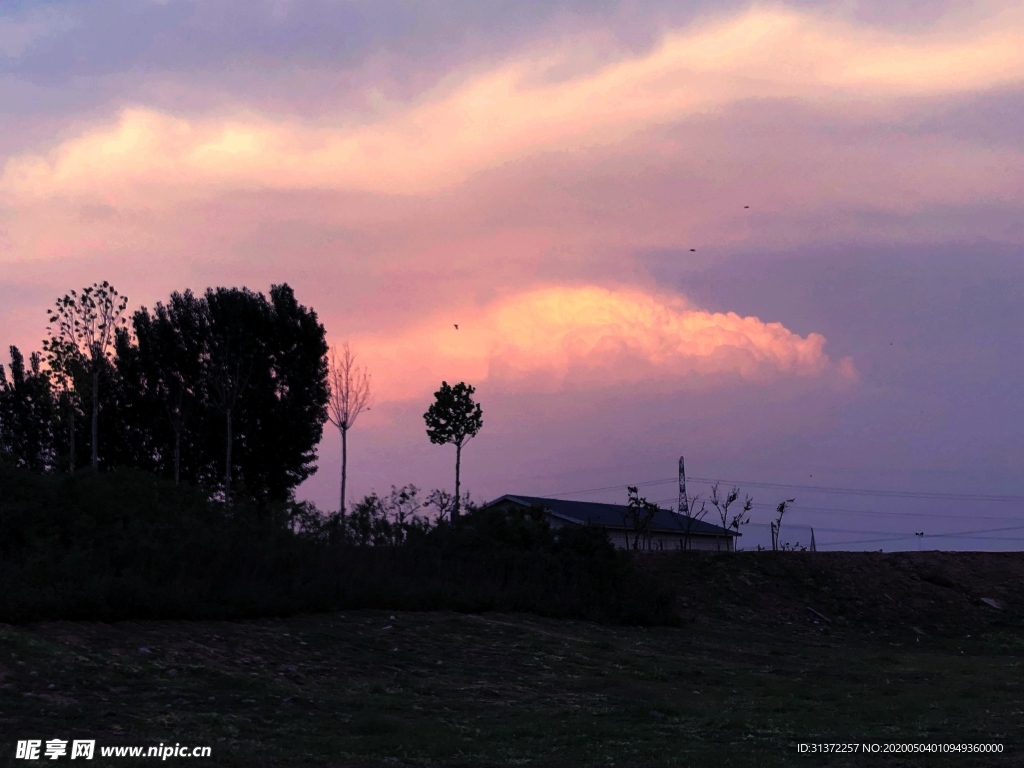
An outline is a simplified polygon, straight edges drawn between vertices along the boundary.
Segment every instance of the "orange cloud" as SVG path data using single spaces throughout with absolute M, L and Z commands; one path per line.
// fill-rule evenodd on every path
M 421 398 L 443 380 L 492 384 L 533 391 L 586 388 L 625 383 L 656 384 L 697 376 L 735 376 L 750 380 L 781 376 L 809 377 L 836 374 L 847 380 L 855 376 L 851 361 L 832 362 L 823 350 L 825 339 L 819 333 L 801 337 L 781 325 L 731 313 L 713 313 L 697 309 L 677 297 L 656 296 L 635 289 L 588 286 L 540 288 L 500 299 L 485 307 L 438 314 L 394 337 L 370 336 L 351 340 L 373 375 L 381 399 Z
M 416 104 L 385 104 L 375 114 L 353 124 L 327 127 L 240 113 L 230 120 L 214 117 L 188 119 L 139 107 L 125 110 L 113 124 L 96 127 L 44 154 L 14 157 L 6 164 L 0 184 L 2 191 L 21 199 L 96 193 L 129 202 L 146 192 L 193 194 L 212 188 L 280 189 L 327 188 L 419 195 L 459 184 L 474 173 L 535 152 L 615 143 L 646 126 L 676 120 L 750 98 L 845 99 L 944 94 L 1024 81 L 1024 13 L 1019 8 L 958 30 L 914 36 L 890 33 L 784 8 L 755 7 L 728 20 L 713 20 L 666 34 L 658 48 L 642 56 L 610 64 L 567 81 L 553 82 L 544 74 L 557 68 L 585 39 L 522 54 L 522 58 L 423 95 Z

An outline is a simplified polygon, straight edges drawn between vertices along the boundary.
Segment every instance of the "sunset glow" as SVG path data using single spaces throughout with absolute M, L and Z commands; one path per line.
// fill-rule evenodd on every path
M 683 452 L 710 475 L 853 487 L 980 488 L 1024 494 L 1024 433 L 1013 382 L 1024 381 L 1020 337 L 1024 255 L 1024 12 L 1020 3 L 651 3 L 642 13 L 629 3 L 461 4 L 228 3 L 221 9 L 185 0 L 132 6 L 16 3 L 0 10 L 0 348 L 39 349 L 47 308 L 62 293 L 106 278 L 130 298 L 130 310 L 167 300 L 172 291 L 243 285 L 260 292 L 287 281 L 302 303 L 315 309 L 332 343 L 349 342 L 373 377 L 375 407 L 352 433 L 352 487 L 357 495 L 409 482 L 438 488 L 448 481 L 448 456 L 426 441 L 421 414 L 441 381 L 471 383 L 482 393 L 485 426 L 467 456 L 466 487 L 483 496 L 602 487 L 670 473 Z M 320 470 L 301 491 L 320 503 L 332 502 L 339 448 L 329 430 L 320 449 Z M 819 508 L 844 508 L 843 499 L 821 496 Z

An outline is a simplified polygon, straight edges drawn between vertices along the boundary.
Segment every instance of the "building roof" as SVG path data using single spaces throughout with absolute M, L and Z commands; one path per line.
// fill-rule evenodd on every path
M 605 527 L 619 529 L 623 528 L 623 515 L 628 513 L 629 508 L 624 505 L 619 505 L 507 494 L 484 505 L 491 506 L 506 500 L 526 506 L 540 506 L 556 517 L 579 524 L 589 523 Z M 648 532 L 686 533 L 686 517 L 660 508 L 652 520 Z M 738 536 L 737 532 L 700 520 L 694 520 L 690 529 L 691 535 Z

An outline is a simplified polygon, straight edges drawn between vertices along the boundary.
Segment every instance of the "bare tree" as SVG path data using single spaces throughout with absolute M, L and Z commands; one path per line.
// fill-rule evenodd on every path
M 44 349 L 48 354 L 48 361 L 60 378 L 62 374 L 70 381 L 75 368 L 84 369 L 89 386 L 92 409 L 91 432 L 91 465 L 95 470 L 98 466 L 99 377 L 101 368 L 112 356 L 117 324 L 125 325 L 128 319 L 122 316 L 127 304 L 127 297 L 122 296 L 105 280 L 83 289 L 80 295 L 73 290 L 56 301 L 56 311 L 49 310 L 49 338 L 44 343 Z M 72 409 L 72 446 L 74 430 Z
M 680 498 L 681 509 L 672 515 L 676 523 L 683 531 L 683 548 L 688 550 L 692 548 L 692 532 L 698 522 L 702 520 L 708 512 L 705 501 L 701 500 L 699 496 L 693 496 L 685 495 Z
M 342 445 L 341 480 L 340 489 L 340 514 L 344 517 L 345 509 L 347 470 L 347 432 L 353 426 L 358 415 L 364 410 L 369 411 L 370 393 L 370 375 L 363 369 L 355 365 L 355 357 L 346 341 L 341 347 L 341 353 L 339 357 L 333 347 L 330 352 L 328 382 L 329 391 L 328 410 L 328 419 L 340 430 Z
M 729 520 L 729 510 L 731 505 L 738 500 L 740 489 L 734 486 L 724 498 L 719 493 L 719 483 L 716 482 L 712 487 L 711 495 L 709 501 L 716 510 L 721 521 L 722 528 L 727 530 L 731 528 L 738 532 L 741 525 L 749 522 L 748 516 L 752 506 L 752 497 L 747 495 L 741 510 Z

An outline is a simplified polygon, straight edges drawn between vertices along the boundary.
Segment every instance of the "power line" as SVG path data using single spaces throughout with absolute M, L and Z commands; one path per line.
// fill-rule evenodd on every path
M 736 486 L 746 486 L 804 490 L 824 493 L 875 496 L 886 496 L 900 498 L 913 498 L 976 502 L 1024 502 L 1024 495 L 1001 494 L 961 494 L 941 492 L 909 491 L 897 491 L 877 489 L 857 489 L 797 484 L 773 483 L 731 479 L 688 476 L 688 480 L 712 484 L 721 482 Z M 641 486 L 652 486 L 678 482 L 677 477 L 637 482 L 558 493 L 548 495 L 552 498 L 623 489 L 628 485 Z
M 850 541 L 836 542 L 821 542 L 817 546 L 846 546 L 864 544 L 889 542 L 905 540 L 913 537 L 911 534 L 901 536 Z
M 915 538 L 915 534 L 905 534 L 883 535 L 887 532 L 875 531 L 849 531 L 853 533 L 880 534 L 879 538 L 862 539 L 838 541 L 818 542 L 818 547 L 844 547 L 856 545 L 901 541 Z M 1024 541 L 1024 537 L 990 536 L 974 535 L 980 533 L 998 532 L 1004 530 L 1020 530 L 1022 528 L 994 529 L 990 531 L 967 532 L 943 534 L 927 534 L 922 538 L 937 539 L 964 538 L 968 541 L 975 541 L 979 540 L 988 541 Z M 815 531 L 843 532 L 839 529 L 825 529 L 815 528 Z
M 1020 526 L 1015 526 L 991 529 L 986 529 L 974 531 L 967 531 L 950 534 L 941 534 L 944 536 L 968 536 L 976 534 L 985 534 L 1002 532 L 1007 531 L 1011 531 L 1024 530 L 1024 525 L 1018 525 Z
M 930 533 L 924 534 L 924 538 L 952 538 L 964 536 L 972 536 L 978 534 L 996 533 L 1005 531 L 1024 530 L 1024 525 L 975 531 L 966 531 L 947 533 Z M 829 528 L 823 527 L 813 526 L 814 530 L 832 533 L 895 535 L 899 532 L 893 531 L 883 531 L 856 529 Z M 909 536 L 917 535 L 913 533 L 906 534 L 904 535 Z
M 971 536 L 967 538 L 969 541 L 982 540 L 1009 541 L 1024 541 L 1024 537 L 989 536 Z M 936 536 L 936 538 L 942 538 L 942 536 Z
M 856 489 L 794 484 L 757 482 L 750 481 L 691 477 L 692 480 L 710 483 L 721 482 L 733 485 L 742 485 L 758 487 L 793 488 L 817 492 L 857 495 L 880 496 L 887 496 L 903 498 L 916 498 L 967 501 L 1024 502 L 1024 496 L 1016 495 L 963 494 L 932 492 L 904 491 L 892 491 L 873 489 Z
M 827 542 L 817 542 L 817 546 L 819 550 L 826 547 L 844 548 L 851 546 L 875 543 L 885 543 L 905 540 L 915 538 L 911 535 L 898 537 L 866 539 L 851 541 Z M 970 541 L 1024 541 L 1024 537 L 978 537 L 967 540 Z M 1007 550 L 1015 552 L 1021 551 L 1018 549 Z M 943 550 L 946 551 L 958 551 L 956 550 Z
M 900 517 L 917 517 L 941 519 L 964 519 L 997 520 L 1013 522 L 1024 522 L 1023 518 L 1017 517 L 951 514 L 895 511 L 887 512 L 818 507 L 799 505 L 787 506 L 787 513 L 812 512 L 831 514 L 863 515 L 893 518 Z M 775 510 L 776 506 L 768 503 L 754 502 L 752 507 Z M 666 504 L 676 500 L 667 498 L 652 502 L 658 504 Z
M 971 531 L 961 531 L 949 533 L 940 533 L 926 534 L 926 537 L 937 538 L 951 538 L 1013 531 L 1024 530 L 1024 521 L 1012 518 L 993 518 L 1022 524 L 1018 525 L 995 528 L 990 528 Z M 857 529 L 847 529 L 812 526 L 815 531 L 835 533 L 866 534 L 894 535 L 898 532 Z M 950 517 L 962 520 L 962 516 L 946 515 L 942 517 Z M 901 538 L 916 535 L 912 534 L 902 534 Z M 804 508 L 794 507 L 793 512 L 797 511 Z
M 644 481 L 637 483 L 618 484 L 611 486 L 551 494 L 547 494 L 547 498 L 558 498 L 568 496 L 615 490 L 623 490 L 629 486 L 658 485 L 670 482 L 677 482 L 679 478 L 673 478 L 666 480 L 662 480 Z
M 830 494 L 942 500 L 950 501 L 1002 503 L 1024 502 L 1024 496 L 1008 494 L 963 494 L 940 492 L 910 491 L 896 491 L 877 489 L 859 489 L 839 487 L 760 482 L 732 479 L 689 476 L 689 480 L 708 484 L 725 483 L 734 486 L 793 489 Z M 791 508 L 793 512 L 815 512 L 828 514 L 865 515 L 893 518 L 913 517 L 943 519 L 960 519 L 1001 520 L 1009 522 L 1021 522 L 1020 518 L 1001 516 L 961 515 L 895 511 L 887 512 L 820 507 L 801 506 Z M 877 534 L 877 538 L 829 543 L 822 542 L 822 546 L 845 546 L 902 541 L 914 538 L 913 533 L 903 534 L 894 532 L 820 528 L 814 527 L 818 531 L 833 533 L 864 534 Z M 988 534 L 1024 530 L 1024 525 L 957 532 L 945 534 L 928 534 L 928 538 L 962 538 L 1020 540 L 1024 538 L 1000 536 L 994 537 L 984 536 Z M 548 495 L 555 498 L 618 490 L 623 490 L 627 485 L 644 486 L 655 486 L 678 482 L 678 477 L 660 479 L 592 488 Z M 755 507 L 772 509 L 774 505 L 755 502 Z M 654 502 L 658 504 L 670 503 L 676 499 L 664 499 Z

